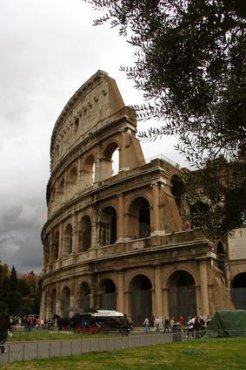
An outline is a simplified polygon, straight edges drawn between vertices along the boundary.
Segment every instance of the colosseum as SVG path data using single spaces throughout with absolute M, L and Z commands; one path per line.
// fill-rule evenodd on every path
M 115 81 L 104 72 L 99 70 L 75 92 L 62 111 L 56 122 L 52 133 L 50 150 L 51 162 L 51 175 L 47 188 L 48 219 L 42 230 L 42 239 L 44 250 L 44 263 L 42 288 L 41 317 L 48 320 L 55 314 L 65 317 L 92 309 L 116 309 L 128 315 L 136 325 L 141 325 L 145 317 L 151 315 L 172 317 L 195 315 L 212 315 L 217 309 L 233 307 L 232 292 L 239 308 L 246 308 L 245 295 L 245 229 L 241 230 L 244 240 L 243 246 L 236 248 L 237 234 L 232 239 L 231 253 L 227 243 L 210 241 L 196 229 L 192 229 L 187 221 L 189 210 L 185 201 L 174 194 L 174 178 L 180 174 L 180 169 L 171 162 L 160 157 L 149 162 L 145 160 L 137 134 L 136 114 L 132 108 L 125 106 Z

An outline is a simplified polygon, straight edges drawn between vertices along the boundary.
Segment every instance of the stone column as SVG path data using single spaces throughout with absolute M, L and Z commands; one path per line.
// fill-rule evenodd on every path
M 59 228 L 59 246 L 58 257 L 60 264 L 63 256 L 63 225 L 64 224 L 60 223 Z
M 154 274 L 155 282 L 155 308 L 154 312 L 157 317 L 158 315 L 158 317 L 163 315 L 162 304 L 162 299 L 161 280 L 161 266 L 155 266 L 155 276 Z
M 91 222 L 91 248 L 94 249 L 98 246 L 98 242 L 97 227 L 97 215 L 95 209 L 93 209 L 93 212 Z
M 74 212 L 72 219 L 73 234 L 72 235 L 72 254 L 76 254 L 78 251 L 78 239 L 77 234 L 78 236 L 77 220 L 77 216 Z
M 170 318 L 169 315 L 169 306 L 168 289 L 166 288 L 164 288 L 162 292 L 162 296 L 163 310 L 163 315 L 169 318 Z
M 101 182 L 101 176 L 100 161 L 100 155 L 99 150 L 98 148 L 97 153 L 95 159 L 95 173 L 94 175 L 95 179 L 95 183 L 99 182 L 100 180 Z
M 53 244 L 52 231 L 51 231 L 48 236 L 49 243 L 48 244 L 48 259 L 47 264 L 45 269 L 46 271 L 50 271 L 53 261 Z
M 47 318 L 46 313 L 47 315 L 46 310 L 47 305 L 45 301 L 46 292 L 45 294 L 45 289 L 42 289 L 41 301 L 40 310 L 40 317 L 41 319 L 45 319 Z
M 123 194 L 121 193 L 119 194 L 118 195 L 118 223 L 117 227 L 118 233 L 118 238 L 117 236 L 118 241 L 122 241 L 123 240 L 125 236 L 124 231 L 124 209 Z
M 208 289 L 207 272 L 207 260 L 201 260 L 199 266 L 200 278 L 201 296 L 201 315 L 208 315 L 209 313 L 208 293 Z
M 124 130 L 121 133 L 121 140 L 120 157 L 120 161 L 119 171 L 122 171 L 127 170 L 126 165 L 126 152 L 125 148 L 126 144 L 126 134 Z
M 123 271 L 119 271 L 118 274 L 118 287 L 117 304 L 117 310 L 123 312 L 125 312 L 124 301 L 124 273 Z
M 154 183 L 156 184 L 152 184 L 152 189 L 153 207 L 153 230 L 152 234 L 158 233 L 160 230 L 160 223 L 159 204 L 159 187 L 158 183 Z

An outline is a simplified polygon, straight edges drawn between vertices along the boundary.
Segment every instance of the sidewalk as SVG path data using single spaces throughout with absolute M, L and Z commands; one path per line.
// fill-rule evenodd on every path
M 175 341 L 172 333 L 158 333 L 152 332 L 145 334 L 143 332 L 143 328 L 135 328 L 127 337 L 117 336 L 105 338 L 95 338 L 85 339 L 81 338 L 72 340 L 60 340 L 29 342 L 7 342 L 5 347 L 7 352 L 8 353 L 0 354 L 0 365 L 15 361 L 26 361 L 34 359 L 43 359 L 53 357 L 69 356 L 92 352 L 111 351 L 134 347 L 169 343 Z

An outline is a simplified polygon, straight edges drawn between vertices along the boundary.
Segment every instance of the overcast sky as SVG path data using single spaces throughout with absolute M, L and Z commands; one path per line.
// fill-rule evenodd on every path
M 32 270 L 39 274 L 42 269 L 42 247 L 40 237 L 41 229 L 46 220 L 47 214 L 45 195 L 46 187 L 49 177 L 49 151 L 51 134 L 56 120 L 68 100 L 81 85 L 99 69 L 103 70 L 116 80 L 126 105 L 141 103 L 141 94 L 134 89 L 133 82 L 127 80 L 123 72 L 119 72 L 120 65 L 132 65 L 133 48 L 114 30 L 106 26 L 94 27 L 91 23 L 98 14 L 80 0 L 0 0 L 0 46 L 1 50 L 0 67 L 0 172 L 1 176 L 0 187 L 0 260 L 11 268 L 14 264 L 16 271 L 26 273 Z M 183 164 L 179 155 L 173 148 L 174 140 L 169 137 L 153 143 L 143 143 L 145 157 L 152 157 L 161 153 L 175 161 Z M 140 123 L 139 129 L 144 129 L 144 124 Z

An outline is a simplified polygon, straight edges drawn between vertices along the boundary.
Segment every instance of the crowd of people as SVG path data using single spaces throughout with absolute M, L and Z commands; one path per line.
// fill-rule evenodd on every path
M 191 316 L 186 319 L 181 315 L 176 321 L 174 317 L 169 318 L 165 316 L 166 317 L 156 317 L 154 314 L 150 317 L 146 317 L 143 322 L 144 332 L 147 333 L 151 331 L 167 333 L 182 332 L 186 332 L 186 338 L 196 338 L 200 337 L 202 333 L 205 329 L 210 321 L 210 317 Z

